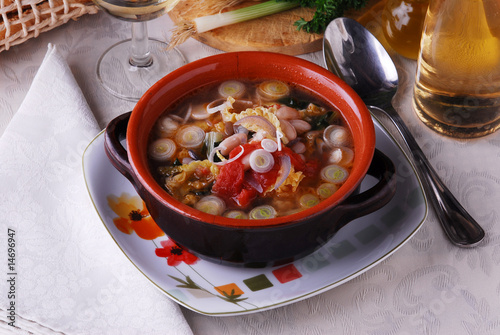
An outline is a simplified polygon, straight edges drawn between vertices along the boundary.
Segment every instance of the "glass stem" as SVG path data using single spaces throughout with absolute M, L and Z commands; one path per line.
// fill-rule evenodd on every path
M 146 20 L 141 22 L 132 22 L 132 44 L 130 58 L 129 62 L 132 66 L 141 67 L 149 67 L 153 62 L 153 58 L 149 51 L 148 46 L 148 37 L 147 24 Z

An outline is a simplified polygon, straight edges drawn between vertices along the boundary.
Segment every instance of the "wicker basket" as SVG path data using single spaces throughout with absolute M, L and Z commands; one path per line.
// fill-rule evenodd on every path
M 75 19 L 86 14 L 93 14 L 97 12 L 97 7 L 93 4 L 92 0 L 0 0 L 0 52 L 4 50 L 8 50 L 11 46 L 19 44 L 31 38 L 36 37 L 42 32 L 48 31 L 65 23 L 71 19 Z

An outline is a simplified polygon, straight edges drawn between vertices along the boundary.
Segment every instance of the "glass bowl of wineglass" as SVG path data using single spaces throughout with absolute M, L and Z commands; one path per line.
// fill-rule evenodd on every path
M 109 14 L 119 19 L 132 22 L 132 38 L 117 43 L 110 47 L 100 58 L 97 65 L 97 76 L 104 88 L 116 97 L 127 100 L 136 101 L 155 83 L 168 73 L 185 64 L 186 60 L 180 51 L 175 48 L 168 49 L 168 43 L 153 39 L 148 37 L 147 21 L 154 19 L 170 11 L 181 0 L 93 0 L 95 4 Z

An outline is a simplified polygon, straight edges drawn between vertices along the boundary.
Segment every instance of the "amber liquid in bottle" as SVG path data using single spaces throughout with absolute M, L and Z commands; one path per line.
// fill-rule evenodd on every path
M 382 13 L 382 28 L 386 39 L 390 46 L 399 54 L 407 58 L 413 59 L 417 59 L 420 45 L 420 41 L 422 33 L 423 25 L 429 3 L 429 0 L 388 0 L 386 3 Z
M 500 15 L 500 5 L 498 0 L 436 0 L 431 3 L 422 40 L 414 94 L 414 106 L 418 115 L 425 124 L 441 133 L 454 137 L 466 138 L 483 136 L 500 128 L 500 26 L 497 19 Z

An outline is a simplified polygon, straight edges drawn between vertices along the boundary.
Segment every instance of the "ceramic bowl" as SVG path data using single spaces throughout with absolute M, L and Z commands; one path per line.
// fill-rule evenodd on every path
M 219 263 L 252 267 L 258 267 L 286 263 L 310 253 L 328 241 L 341 227 L 358 217 L 373 212 L 388 203 L 395 193 L 394 166 L 386 156 L 375 150 L 375 134 L 373 122 L 365 104 L 350 87 L 330 72 L 308 61 L 286 55 L 263 52 L 236 52 L 211 56 L 188 64 L 164 77 L 148 90 L 139 101 L 132 112 L 119 116 L 108 124 L 105 136 L 105 150 L 113 165 L 129 179 L 145 202 L 150 214 L 162 230 L 182 247 L 203 258 Z M 353 167 L 349 177 L 336 193 L 312 208 L 291 215 L 265 220 L 238 220 L 204 213 L 183 204 L 169 195 L 155 180 L 148 168 L 147 151 L 148 138 L 155 122 L 166 109 L 181 97 L 209 84 L 231 79 L 276 79 L 304 88 L 341 111 L 352 133 L 355 151 Z M 379 180 L 373 187 L 360 193 L 355 192 L 368 172 Z M 126 138 L 126 151 L 120 141 Z

